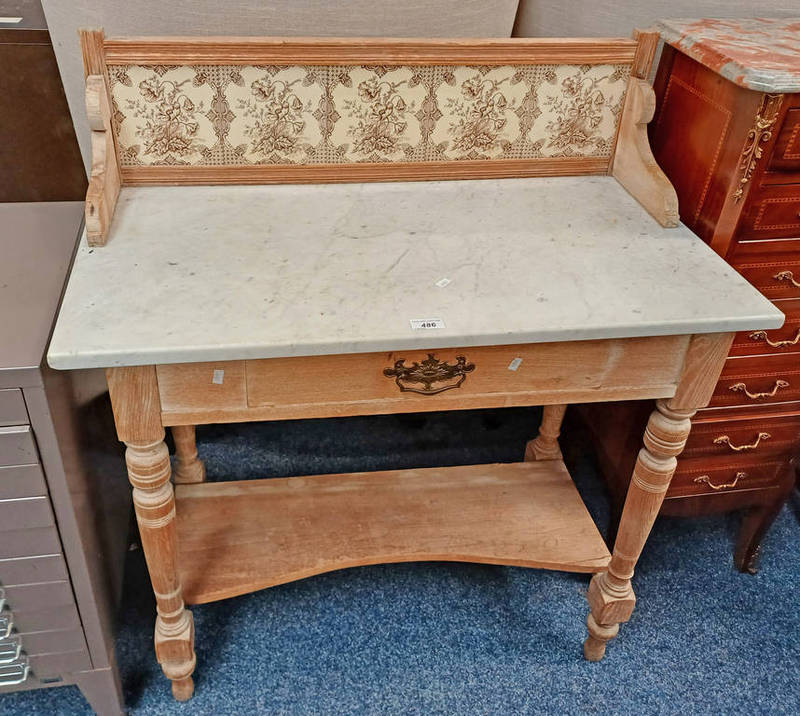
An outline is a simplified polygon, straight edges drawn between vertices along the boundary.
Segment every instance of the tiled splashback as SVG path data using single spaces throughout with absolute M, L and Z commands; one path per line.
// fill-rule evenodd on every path
M 526 159 L 560 157 L 610 157 L 630 72 L 630 65 L 540 65 L 509 66 L 224 66 L 108 66 L 121 166 L 150 165 L 218 166 L 348 164 L 360 162 L 424 162 L 470 159 Z

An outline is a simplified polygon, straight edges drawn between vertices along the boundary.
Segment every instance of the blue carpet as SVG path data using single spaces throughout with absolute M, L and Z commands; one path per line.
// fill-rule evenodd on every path
M 197 629 L 196 696 L 185 705 L 174 702 L 152 652 L 153 603 L 140 550 L 131 552 L 118 643 L 119 662 L 131 714 L 453 714 L 592 713 L 638 714 L 709 713 L 800 713 L 800 552 L 799 503 L 786 506 L 765 541 L 759 574 L 741 575 L 732 567 L 732 546 L 740 520 L 736 514 L 700 519 L 659 518 L 642 557 L 634 584 L 640 602 L 633 618 L 610 645 L 605 661 L 593 665 L 582 658 L 588 577 L 536 570 L 448 563 L 427 563 L 365 567 L 327 574 L 218 603 L 193 608 Z M 199 428 L 200 449 L 212 479 L 303 474 L 400 467 L 518 460 L 539 419 L 535 408 L 494 411 Z M 0 696 L 0 714 L 79 714 L 90 713 L 76 686 Z M 607 503 L 594 463 L 583 456 L 572 467 L 581 494 L 602 528 L 607 521 Z

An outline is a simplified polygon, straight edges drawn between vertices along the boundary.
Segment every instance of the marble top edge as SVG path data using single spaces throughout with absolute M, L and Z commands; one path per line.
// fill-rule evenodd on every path
M 289 357 L 709 333 L 778 328 L 785 317 L 684 226 L 662 229 L 611 176 L 545 178 L 319 185 L 126 187 L 121 191 L 113 233 L 107 246 L 91 249 L 82 240 L 47 357 L 52 368 L 67 369 Z M 443 329 L 412 331 L 409 318 L 443 318 Z M 585 211 L 575 212 L 575 196 L 580 194 Z M 453 281 L 444 289 L 435 283 L 444 276 Z
M 674 18 L 660 20 L 655 24 L 664 40 L 705 66 L 738 85 L 759 92 L 791 93 L 800 92 L 800 17 L 793 18 L 701 19 Z

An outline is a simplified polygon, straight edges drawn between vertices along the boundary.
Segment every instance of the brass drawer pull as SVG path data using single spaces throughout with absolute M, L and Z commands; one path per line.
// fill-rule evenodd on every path
M 785 270 L 780 272 L 773 276 L 774 279 L 780 281 L 787 281 L 791 283 L 794 287 L 800 288 L 800 282 L 796 281 L 793 276 L 793 272 L 789 270 Z
M 455 366 L 435 358 L 433 353 L 428 353 L 428 358 L 420 362 L 415 361 L 411 366 L 405 366 L 405 359 L 397 360 L 392 368 L 386 368 L 383 372 L 385 376 L 393 378 L 402 392 L 412 392 L 424 395 L 434 395 L 452 389 L 460 387 L 466 379 L 466 374 L 474 370 L 476 365 L 466 362 L 465 356 L 457 356 Z M 457 378 L 456 382 L 434 388 L 432 384 Z M 422 384 L 422 389 L 408 384 Z
M 786 340 L 773 341 L 768 337 L 767 332 L 762 330 L 754 332 L 749 335 L 750 340 L 759 341 L 763 340 L 768 345 L 772 347 L 779 348 L 796 345 L 800 342 L 800 327 L 796 333 L 794 339 Z
M 738 446 L 733 444 L 728 435 L 722 435 L 714 439 L 714 444 L 722 445 L 727 444 L 731 450 L 738 452 L 757 448 L 762 440 L 769 440 L 772 436 L 766 432 L 759 432 L 755 442 L 748 444 Z
M 733 488 L 737 485 L 739 481 L 748 478 L 748 473 L 740 471 L 736 473 L 735 479 L 731 482 L 718 485 L 713 484 L 709 476 L 707 475 L 702 475 L 694 478 L 694 483 L 706 483 L 711 489 L 716 491 L 720 490 Z
M 747 390 L 746 384 L 742 382 L 733 384 L 728 389 L 732 391 L 744 392 L 747 397 L 754 400 L 769 397 L 774 397 L 780 389 L 789 387 L 790 384 L 786 381 L 782 379 L 775 380 L 772 390 L 765 392 L 760 392 L 752 393 Z

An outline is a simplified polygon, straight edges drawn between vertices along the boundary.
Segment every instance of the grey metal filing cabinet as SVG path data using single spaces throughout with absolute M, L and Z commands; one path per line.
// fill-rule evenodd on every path
M 0 203 L 0 458 L 0 700 L 5 691 L 76 683 L 97 713 L 118 714 L 125 711 L 115 658 L 113 625 L 120 594 L 129 523 L 130 502 L 121 452 L 107 447 L 107 439 L 97 431 L 114 430 L 102 387 L 103 376 L 92 372 L 70 374 L 48 370 L 43 359 L 82 223 L 83 202 Z

